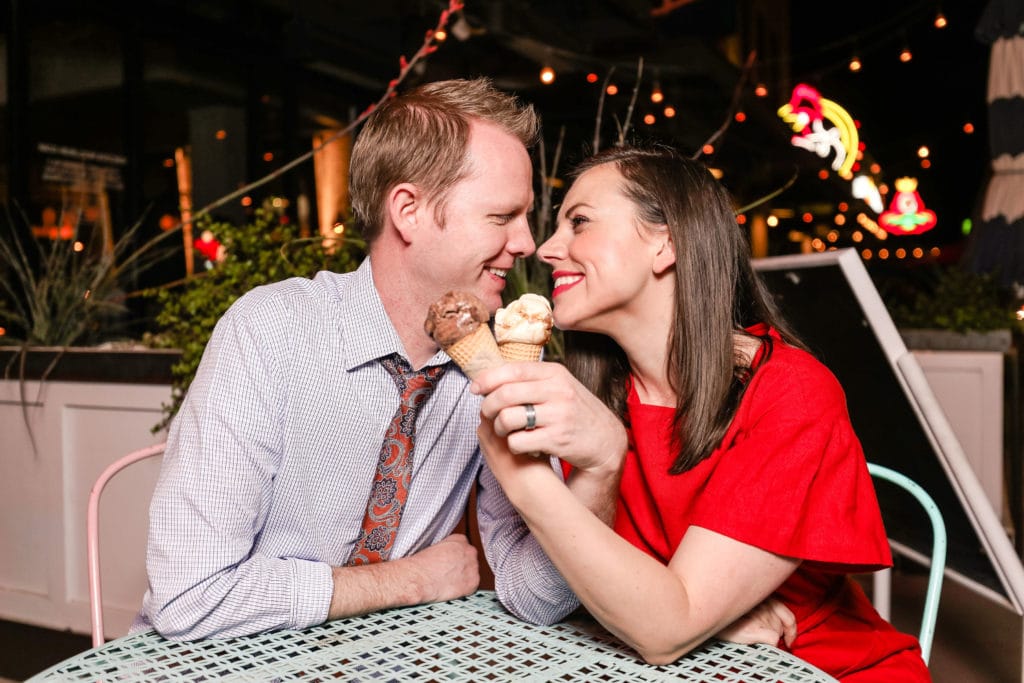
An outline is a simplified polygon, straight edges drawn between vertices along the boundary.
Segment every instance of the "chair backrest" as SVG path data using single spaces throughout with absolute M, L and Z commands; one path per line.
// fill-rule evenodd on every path
M 127 454 L 104 469 L 92 486 L 88 500 L 87 519 L 87 555 L 92 637 L 93 648 L 105 643 L 103 620 L 103 612 L 99 550 L 99 506 L 100 498 L 107 483 L 120 471 L 141 460 L 162 454 L 166 444 L 161 443 L 156 445 L 140 449 Z
M 906 476 L 889 468 L 869 462 L 868 469 L 873 478 L 887 481 L 904 489 L 917 499 L 928 515 L 931 522 L 933 533 L 932 553 L 929 562 L 929 574 L 919 638 L 924 661 L 928 663 L 934 634 L 946 560 L 947 535 L 943 518 L 938 507 L 930 495 L 918 484 Z

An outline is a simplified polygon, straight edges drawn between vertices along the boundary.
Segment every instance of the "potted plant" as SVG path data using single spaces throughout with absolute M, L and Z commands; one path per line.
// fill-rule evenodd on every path
M 923 350 L 984 350 L 1006 352 L 1012 345 L 1012 332 L 1021 328 L 1009 293 L 1002 289 L 994 276 L 986 273 L 975 273 L 958 266 L 945 266 L 922 271 L 922 277 L 912 283 L 899 286 L 888 283 L 883 289 L 883 296 L 890 313 L 908 348 Z

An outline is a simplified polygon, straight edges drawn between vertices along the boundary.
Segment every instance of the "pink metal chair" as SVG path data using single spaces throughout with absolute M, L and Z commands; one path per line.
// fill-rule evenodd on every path
M 98 647 L 105 642 L 103 619 L 103 606 L 102 602 L 98 528 L 99 524 L 99 501 L 104 488 L 112 477 L 125 468 L 143 459 L 162 454 L 166 444 L 161 443 L 134 451 L 111 464 L 99 475 L 91 489 L 88 502 L 87 517 L 87 543 L 88 573 L 93 647 Z

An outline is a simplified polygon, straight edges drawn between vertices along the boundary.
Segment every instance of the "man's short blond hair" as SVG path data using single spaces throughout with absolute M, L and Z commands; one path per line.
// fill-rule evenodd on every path
M 350 197 L 355 218 L 366 242 L 371 244 L 382 232 L 386 194 L 396 185 L 407 182 L 415 184 L 425 192 L 427 201 L 437 201 L 437 215 L 442 217 L 446 193 L 468 173 L 467 147 L 471 120 L 478 119 L 493 123 L 518 139 L 529 149 L 537 142 L 540 124 L 532 105 L 524 105 L 517 98 L 496 89 L 488 78 L 450 80 L 428 83 L 387 101 L 370 115 L 356 138 L 350 161 Z

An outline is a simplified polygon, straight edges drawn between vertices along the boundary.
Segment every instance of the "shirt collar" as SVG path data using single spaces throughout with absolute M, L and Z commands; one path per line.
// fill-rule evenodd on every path
M 366 257 L 357 269 L 346 277 L 344 286 L 335 285 L 335 296 L 341 309 L 342 332 L 345 340 L 344 361 L 346 369 L 350 370 L 396 352 L 408 360 L 408 355 L 400 338 L 385 310 L 373 280 L 370 258 Z M 442 351 L 438 351 L 427 364 L 434 365 L 446 363 L 451 359 Z M 336 283 L 338 275 L 333 274 Z

